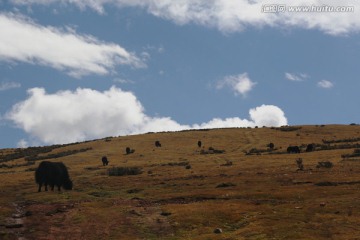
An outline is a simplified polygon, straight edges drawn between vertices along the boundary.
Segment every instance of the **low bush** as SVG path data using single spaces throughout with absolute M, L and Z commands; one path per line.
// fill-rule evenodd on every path
M 315 167 L 320 168 L 331 168 L 333 167 L 333 163 L 329 161 L 325 161 L 323 162 L 318 162 L 318 165 Z
M 231 183 L 222 183 L 218 185 L 217 184 L 216 188 L 223 188 L 237 186 L 235 184 Z
M 33 161 L 49 159 L 58 158 L 67 156 L 90 150 L 92 150 L 92 148 L 90 147 L 88 148 L 86 148 L 74 150 L 70 150 L 57 153 L 45 155 L 46 156 L 30 156 L 25 158 L 25 160 L 29 161 Z
M 289 126 L 284 126 L 280 127 L 274 127 L 270 128 L 273 129 L 286 132 L 299 130 L 303 127 Z
M 142 169 L 138 167 L 115 167 L 108 169 L 108 175 L 111 176 L 117 176 L 134 175 L 138 175 L 143 173 Z
M 304 169 L 303 162 L 302 158 L 297 158 L 299 159 L 296 159 L 297 166 L 299 171 L 303 171 Z
M 344 154 L 340 157 L 344 158 L 347 158 L 360 157 L 360 149 L 354 149 L 354 150 L 352 154 Z
M 221 154 L 225 153 L 225 150 L 221 150 L 213 148 L 214 147 L 209 147 L 209 149 L 207 150 L 202 149 L 200 152 L 200 154 Z
M 180 162 L 172 162 L 161 164 L 161 166 L 185 166 L 189 165 L 189 162 L 187 161 L 184 161 Z
M 10 165 L 6 164 L 0 164 L 0 168 L 10 168 L 19 167 L 26 166 L 30 166 L 35 164 L 36 163 L 32 161 L 28 161 L 28 162 L 21 164 Z
M 347 138 L 345 139 L 329 140 L 322 139 L 324 140 L 322 140 L 324 144 L 339 143 L 343 143 L 356 142 L 360 141 L 360 138 Z
M 34 147 L 22 148 L 15 149 L 13 153 L 2 155 L 0 155 L 0 162 L 5 162 L 21 158 L 28 158 L 25 160 L 34 161 L 32 158 L 36 158 L 38 154 L 46 153 L 50 152 L 55 149 L 72 145 L 74 145 L 77 143 L 72 143 L 68 144 L 62 144 L 64 145 L 59 144 L 50 146 Z

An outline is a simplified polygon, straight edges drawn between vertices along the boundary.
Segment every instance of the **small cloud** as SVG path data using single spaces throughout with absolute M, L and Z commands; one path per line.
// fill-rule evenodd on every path
M 158 53 L 160 54 L 165 52 L 165 48 L 161 45 L 157 46 L 148 44 L 149 45 L 147 45 L 143 47 L 145 53 L 146 52 Z
M 17 143 L 17 147 L 20 148 L 25 148 L 29 147 L 29 143 L 24 139 L 22 139 Z
M 132 80 L 124 79 L 120 78 L 116 78 L 112 81 L 115 83 L 128 84 L 133 84 L 136 83 Z
M 141 53 L 142 60 L 145 62 L 151 58 L 150 54 L 149 53 L 144 51 L 144 52 Z
M 286 72 L 285 74 L 285 78 L 288 80 L 293 81 L 303 81 L 309 77 L 308 75 L 303 73 L 297 74 L 290 73 Z
M 248 76 L 247 72 L 242 74 L 234 75 L 227 76 L 218 82 L 216 87 L 217 89 L 221 89 L 224 87 L 229 87 L 234 91 L 236 95 L 240 94 L 245 97 L 247 93 L 253 89 L 253 87 L 258 83 L 251 81 L 251 80 Z
M 162 46 L 158 48 L 158 53 L 163 53 L 165 50 L 163 46 Z
M 333 87 L 335 85 L 331 82 L 326 80 L 320 80 L 322 81 L 318 82 L 317 86 L 321 88 L 329 89 Z
M 0 83 L 0 91 L 4 91 L 15 88 L 20 88 L 21 86 L 21 84 L 20 83 L 12 82 L 4 82 Z

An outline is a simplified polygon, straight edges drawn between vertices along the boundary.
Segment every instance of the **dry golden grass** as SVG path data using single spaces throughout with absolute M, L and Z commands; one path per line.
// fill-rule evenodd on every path
M 37 166 L 42 161 L 36 161 L 35 165 L 15 167 L 25 162 L 24 158 L 5 162 L 13 168 L 0 168 L 0 239 L 15 239 L 21 237 L 28 239 L 297 239 L 360 239 L 360 160 L 355 158 L 342 159 L 341 155 L 352 153 L 355 148 L 316 151 L 297 154 L 285 154 L 288 145 L 323 144 L 322 140 L 354 139 L 360 137 L 360 126 L 328 125 L 324 126 L 302 126 L 299 130 L 286 132 L 269 128 L 245 129 L 220 129 L 205 131 L 188 131 L 172 133 L 161 133 L 111 138 L 77 144 L 55 149 L 44 155 L 88 148 L 92 150 L 50 160 L 65 162 L 75 186 L 72 191 L 37 192 L 37 187 L 34 181 L 34 171 L 26 171 Z M 139 175 L 127 176 L 108 176 L 107 170 L 112 167 L 142 167 L 143 173 Z M 266 150 L 269 142 L 275 143 L 276 155 L 265 152 L 261 154 L 245 155 L 253 148 Z M 224 154 L 200 154 L 201 149 L 206 150 L 210 147 L 225 150 Z M 319 161 L 331 161 L 335 166 L 329 169 L 315 168 Z M 16 218 L 11 216 L 15 213 L 20 214 L 21 228 L 8 228 Z M 303 158 L 305 171 L 297 171 L 296 158 Z M 109 166 L 102 166 L 101 159 L 105 154 L 109 160 Z M 125 155 L 126 146 L 136 150 L 133 154 Z M 316 186 L 322 182 L 330 182 L 335 186 Z M 162 148 L 156 148 L 154 143 L 157 139 L 162 143 Z M 0 154 L 8 154 L 15 150 L 3 149 Z M 216 228 L 222 228 L 222 234 L 213 233 Z M 197 140 L 202 140 L 203 147 L 198 149 Z M 359 140 L 348 144 L 360 144 Z

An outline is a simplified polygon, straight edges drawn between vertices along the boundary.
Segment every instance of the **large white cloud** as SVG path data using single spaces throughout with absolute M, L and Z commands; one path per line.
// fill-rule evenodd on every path
M 287 125 L 287 120 L 284 113 L 279 107 L 272 105 L 263 105 L 250 110 L 249 112 L 251 121 L 257 126 L 278 126 Z
M 79 77 L 90 74 L 98 74 L 102 75 L 111 73 L 117 65 L 129 65 L 133 67 L 144 67 L 146 64 L 133 53 L 129 52 L 117 44 L 103 42 L 91 36 L 78 34 L 72 29 L 61 29 L 47 26 L 47 27 L 36 24 L 30 19 L 20 15 L 0 13 L 0 61 L 17 61 L 48 66 L 65 71 L 69 74 L 75 77 Z
M 10 111 L 6 114 L 6 118 L 14 122 L 16 126 L 22 129 L 29 134 L 31 138 L 45 144 L 66 143 L 105 137 L 112 136 L 164 131 L 176 131 L 186 129 L 215 128 L 233 127 L 276 126 L 287 125 L 287 120 L 283 112 L 279 107 L 270 105 L 263 105 L 250 110 L 250 120 L 237 118 L 233 118 L 221 119 L 217 118 L 205 123 L 189 125 L 183 125 L 175 121 L 168 117 L 152 117 L 147 115 L 142 105 L 132 92 L 127 92 L 112 86 L 109 90 L 102 92 L 90 89 L 79 88 L 74 91 L 60 91 L 55 93 L 49 94 L 42 88 L 33 88 L 28 90 L 29 95 L 27 99 L 14 105 Z
M 54 3 L 71 4 L 75 4 L 82 9 L 90 8 L 100 13 L 105 13 L 104 7 L 107 5 L 114 5 L 120 7 L 140 7 L 146 9 L 150 14 L 176 22 L 178 24 L 186 24 L 191 22 L 210 27 L 214 27 L 224 32 L 240 31 L 249 26 L 264 27 L 262 26 L 281 27 L 298 27 L 308 29 L 318 29 L 329 34 L 345 34 L 351 32 L 359 32 L 360 28 L 360 2 L 356 0 L 303 0 L 299 1 L 279 0 L 275 1 L 253 0 L 182 0 L 180 1 L 168 0 L 74 0 L 12 0 L 13 3 L 22 4 L 49 4 Z M 317 7 L 321 6 L 336 7 L 353 7 L 353 12 L 332 12 L 327 10 L 319 11 Z M 290 11 L 293 6 L 315 7 L 315 9 L 307 12 L 303 11 Z M 277 13 L 270 13 L 271 9 L 279 5 L 287 6 L 285 10 Z

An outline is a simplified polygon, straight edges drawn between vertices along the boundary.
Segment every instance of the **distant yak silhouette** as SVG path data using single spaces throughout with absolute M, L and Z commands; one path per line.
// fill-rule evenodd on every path
M 135 149 L 131 149 L 130 147 L 126 147 L 126 152 L 127 156 L 129 154 L 131 154 L 135 152 Z
M 103 156 L 102 159 L 103 166 L 109 165 L 108 164 L 109 162 L 106 156 Z
M 155 146 L 157 147 L 161 147 L 161 145 L 160 141 L 155 141 Z
M 287 152 L 290 153 L 300 153 L 300 148 L 297 146 L 290 146 L 287 148 Z
M 313 144 L 308 144 L 306 150 L 306 152 L 311 152 L 315 150 L 315 145 Z

